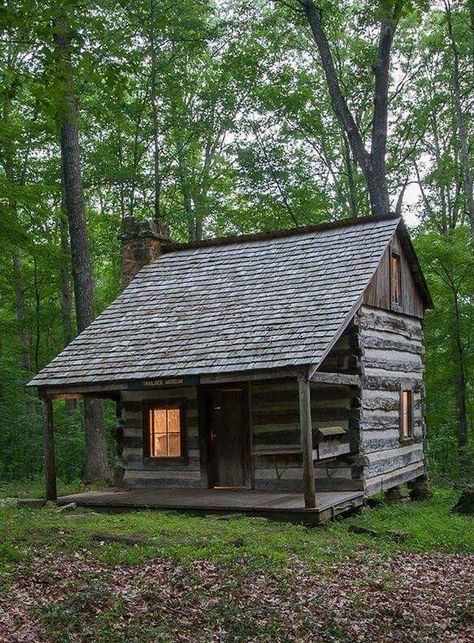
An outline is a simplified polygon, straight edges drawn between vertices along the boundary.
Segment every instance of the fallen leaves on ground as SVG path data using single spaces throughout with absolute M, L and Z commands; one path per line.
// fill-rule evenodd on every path
M 154 559 L 137 566 L 113 566 L 94 560 L 85 550 L 58 557 L 37 553 L 32 559 L 15 567 L 0 590 L 0 642 L 56 641 L 92 642 L 97 641 L 174 641 L 180 643 L 223 641 L 322 642 L 448 642 L 469 643 L 474 641 L 474 556 L 432 555 L 401 553 L 386 559 L 357 553 L 352 558 L 310 571 L 301 561 L 293 560 L 289 567 L 275 569 L 274 573 L 253 570 L 243 559 L 240 565 L 223 566 L 201 560 L 185 568 L 165 559 Z

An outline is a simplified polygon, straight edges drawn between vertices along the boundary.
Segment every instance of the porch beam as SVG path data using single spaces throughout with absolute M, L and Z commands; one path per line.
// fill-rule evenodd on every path
M 52 401 L 50 397 L 42 397 L 43 417 L 43 433 L 44 455 L 45 485 L 46 500 L 56 501 L 57 497 L 56 474 L 54 446 L 53 408 Z
M 85 395 L 81 393 L 65 392 L 62 392 L 58 393 L 52 393 L 47 397 L 50 397 L 53 401 L 54 399 L 59 400 L 79 400 L 84 399 Z
M 312 423 L 311 416 L 311 400 L 310 381 L 304 377 L 298 377 L 299 400 L 300 424 L 301 444 L 303 455 L 303 480 L 305 508 L 316 508 L 316 503 L 315 480 L 313 457 Z
M 239 382 L 249 382 L 254 381 L 293 378 L 303 374 L 303 369 L 298 370 L 297 368 L 283 368 L 279 369 L 271 369 L 256 371 L 244 371 L 233 373 L 224 373 L 205 375 L 200 376 L 200 385 Z
M 360 385 L 360 376 L 356 375 L 339 373 L 334 373 L 315 371 L 310 375 L 309 380 L 315 383 L 323 383 L 328 384 L 358 386 Z

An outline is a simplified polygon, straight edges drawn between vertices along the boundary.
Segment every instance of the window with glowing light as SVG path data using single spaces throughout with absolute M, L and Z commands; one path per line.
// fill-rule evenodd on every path
M 165 408 L 161 407 L 149 407 L 147 413 L 147 434 L 144 436 L 147 442 L 145 446 L 145 455 L 151 458 L 178 458 L 183 456 L 183 413 L 180 407 Z
M 402 441 L 413 437 L 413 394 L 411 390 L 401 390 L 400 415 L 400 432 Z

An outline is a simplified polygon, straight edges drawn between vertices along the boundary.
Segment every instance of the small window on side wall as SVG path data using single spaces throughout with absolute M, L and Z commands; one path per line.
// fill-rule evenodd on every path
M 185 454 L 184 414 L 182 406 L 168 407 L 164 407 L 152 406 L 147 409 L 145 416 L 144 456 L 153 459 L 170 459 L 183 458 Z
M 401 389 L 400 410 L 400 434 L 401 440 L 410 440 L 413 436 L 413 392 L 409 389 Z
M 401 262 L 400 255 L 392 250 L 390 254 L 390 293 L 392 306 L 400 307 L 402 303 L 402 292 L 401 269 Z

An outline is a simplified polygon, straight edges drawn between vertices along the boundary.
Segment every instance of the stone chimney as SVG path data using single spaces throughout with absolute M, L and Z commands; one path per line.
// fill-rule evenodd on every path
M 170 241 L 168 230 L 164 226 L 152 220 L 139 220 L 134 217 L 125 217 L 122 224 L 122 287 L 127 287 L 136 274 L 146 265 L 158 258 L 162 251 L 163 245 Z

